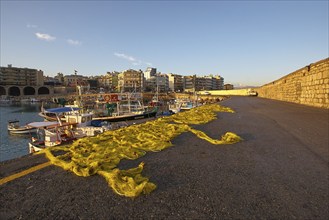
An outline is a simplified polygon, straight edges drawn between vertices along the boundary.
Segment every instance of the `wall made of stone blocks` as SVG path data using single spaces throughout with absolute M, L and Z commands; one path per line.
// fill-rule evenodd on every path
M 327 58 L 302 68 L 279 79 L 256 89 L 259 97 L 291 102 L 307 105 L 324 108 L 329 108 L 329 58 Z

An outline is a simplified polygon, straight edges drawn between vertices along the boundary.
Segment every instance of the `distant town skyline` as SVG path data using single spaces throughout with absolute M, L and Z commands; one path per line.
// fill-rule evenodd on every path
M 176 1 L 27 1 L 1 1 L 1 66 L 8 66 L 34 68 L 42 70 L 46 76 L 54 76 L 59 72 L 70 75 L 77 69 L 79 75 L 90 76 L 104 75 L 108 72 L 132 69 L 145 71 L 147 67 L 156 67 L 158 72 L 202 76 L 211 74 L 224 76 L 225 83 L 243 86 L 259 86 L 277 79 L 304 66 L 328 57 L 328 1 Z

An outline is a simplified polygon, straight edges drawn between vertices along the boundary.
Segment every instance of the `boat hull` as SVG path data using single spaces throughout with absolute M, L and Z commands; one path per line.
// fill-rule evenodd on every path
M 8 131 L 12 134 L 28 134 L 35 133 L 37 129 L 33 128 L 28 128 L 30 129 L 8 129 Z
M 34 153 L 42 150 L 46 148 L 43 146 L 39 146 L 35 144 L 31 143 L 29 143 L 29 153 Z
M 33 153 L 43 150 L 48 147 L 50 146 L 46 146 L 44 141 L 36 141 L 34 142 L 30 142 L 28 143 L 29 147 L 29 153 Z M 53 147 L 54 146 L 61 146 L 66 145 L 72 143 L 74 143 L 72 142 L 78 139 L 75 138 L 70 139 L 65 141 L 63 140 L 62 142 L 54 143 Z
M 157 112 L 156 111 L 152 111 L 152 112 L 143 113 L 143 114 L 130 115 L 114 116 L 96 117 L 91 120 L 93 121 L 102 121 L 113 122 L 128 121 L 142 119 L 147 118 L 156 117 Z

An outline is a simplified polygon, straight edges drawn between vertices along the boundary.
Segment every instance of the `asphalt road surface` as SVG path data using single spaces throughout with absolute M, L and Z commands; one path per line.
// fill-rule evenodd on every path
M 213 145 L 189 133 L 182 134 L 173 140 L 174 147 L 155 153 L 148 153 L 137 161 L 122 161 L 120 168 L 136 167 L 141 161 L 145 162 L 143 175 L 148 176 L 153 183 L 157 184 L 157 189 L 149 195 L 142 195 L 134 199 L 122 197 L 114 193 L 102 177 L 97 175 L 85 178 L 79 177 L 56 166 L 50 166 L 4 184 L 0 188 L 0 219 L 200 219 L 328 219 L 329 215 L 328 206 L 329 202 L 328 185 L 328 151 L 329 115 L 328 110 L 255 97 L 233 97 L 220 104 L 233 108 L 237 113 L 218 113 L 218 119 L 204 125 L 193 126 L 214 138 L 218 138 L 227 131 L 235 132 L 243 138 L 242 142 L 231 145 Z M 37 156 L 27 156 L 0 164 L 0 179 L 46 161 L 42 154 Z

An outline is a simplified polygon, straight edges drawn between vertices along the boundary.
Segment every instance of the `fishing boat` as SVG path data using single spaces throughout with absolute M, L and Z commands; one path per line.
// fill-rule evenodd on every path
M 59 107 L 61 108 L 46 109 L 45 112 L 54 114 L 58 121 L 34 122 L 27 125 L 37 129 L 37 137 L 32 140 L 29 144 L 29 149 L 30 153 L 38 151 L 46 147 L 60 145 L 64 144 L 69 143 L 77 139 L 88 136 L 95 136 L 108 130 L 111 130 L 113 126 L 107 123 L 92 124 L 93 113 L 85 113 L 77 111 L 79 109 L 73 108 L 70 112 L 70 107 Z
M 7 96 L 3 95 L 1 96 L 0 97 L 0 104 L 8 104 L 12 103 L 12 100 Z
M 28 125 L 20 126 L 19 121 L 20 120 L 9 120 L 8 123 L 7 128 L 9 133 L 12 134 L 29 134 L 34 133 L 36 132 L 36 128 L 34 128 Z
M 53 122 L 46 121 L 44 122 L 35 122 L 28 124 L 30 126 L 36 129 L 37 129 L 37 137 L 32 137 L 32 141 L 29 144 L 29 152 L 32 153 L 39 151 L 47 147 L 62 145 L 67 143 L 71 143 L 73 141 L 77 139 L 77 138 L 72 130 L 72 127 L 77 123 L 62 123 L 51 121 Z
M 44 109 L 42 105 L 41 110 L 42 111 L 38 113 L 38 115 L 48 121 L 59 121 L 57 120 L 65 121 L 65 115 L 63 114 L 59 115 L 59 113 L 69 113 L 71 114 L 75 112 L 77 113 L 81 108 L 69 106 L 56 108 L 48 109 Z
M 169 106 L 169 111 L 176 113 L 183 111 L 189 110 L 196 107 L 201 105 L 202 104 L 197 101 L 199 100 L 197 94 L 194 90 L 194 94 L 193 97 L 182 99 L 174 100 L 174 102 L 170 103 Z
M 61 107 L 57 108 L 46 109 L 43 111 L 47 114 L 53 114 L 52 119 L 52 121 L 58 121 L 56 122 L 72 123 L 76 123 L 78 128 L 81 130 L 91 131 L 98 132 L 103 132 L 104 129 L 109 129 L 107 128 L 108 124 L 106 123 L 94 123 L 92 122 L 95 115 L 91 112 L 84 112 L 83 109 L 75 107 Z M 95 134 L 91 134 L 87 136 L 92 136 Z
M 19 101 L 22 103 L 36 103 L 41 101 L 35 98 L 24 98 Z
M 110 116 L 108 116 L 94 117 L 92 120 L 93 123 L 105 121 L 108 122 L 117 122 L 124 121 L 137 120 L 141 119 L 148 118 L 156 117 L 157 113 L 157 108 L 154 108 L 154 109 L 150 111 L 146 111 L 138 113 L 130 112 L 131 113 L 117 114 L 115 113 Z
M 175 102 L 169 104 L 169 111 L 173 111 L 171 112 L 176 113 L 183 111 L 189 110 L 193 108 L 198 106 L 199 105 L 195 102 L 187 99 L 183 100 L 175 100 Z
M 160 107 L 164 105 L 163 101 L 160 101 L 159 98 L 158 86 L 157 84 L 157 88 L 156 92 L 152 98 L 152 100 L 148 103 L 148 107 L 149 106 L 153 107 L 156 106 Z
M 127 99 L 123 99 L 116 101 L 112 102 L 108 102 L 105 104 L 107 112 L 105 114 L 103 113 L 96 112 L 94 117 L 93 117 L 92 121 L 98 121 L 115 122 L 135 120 L 141 119 L 148 118 L 156 117 L 158 111 L 158 107 L 155 106 L 150 108 L 146 107 L 142 104 L 142 102 L 137 99 L 133 99 L 129 98 Z

